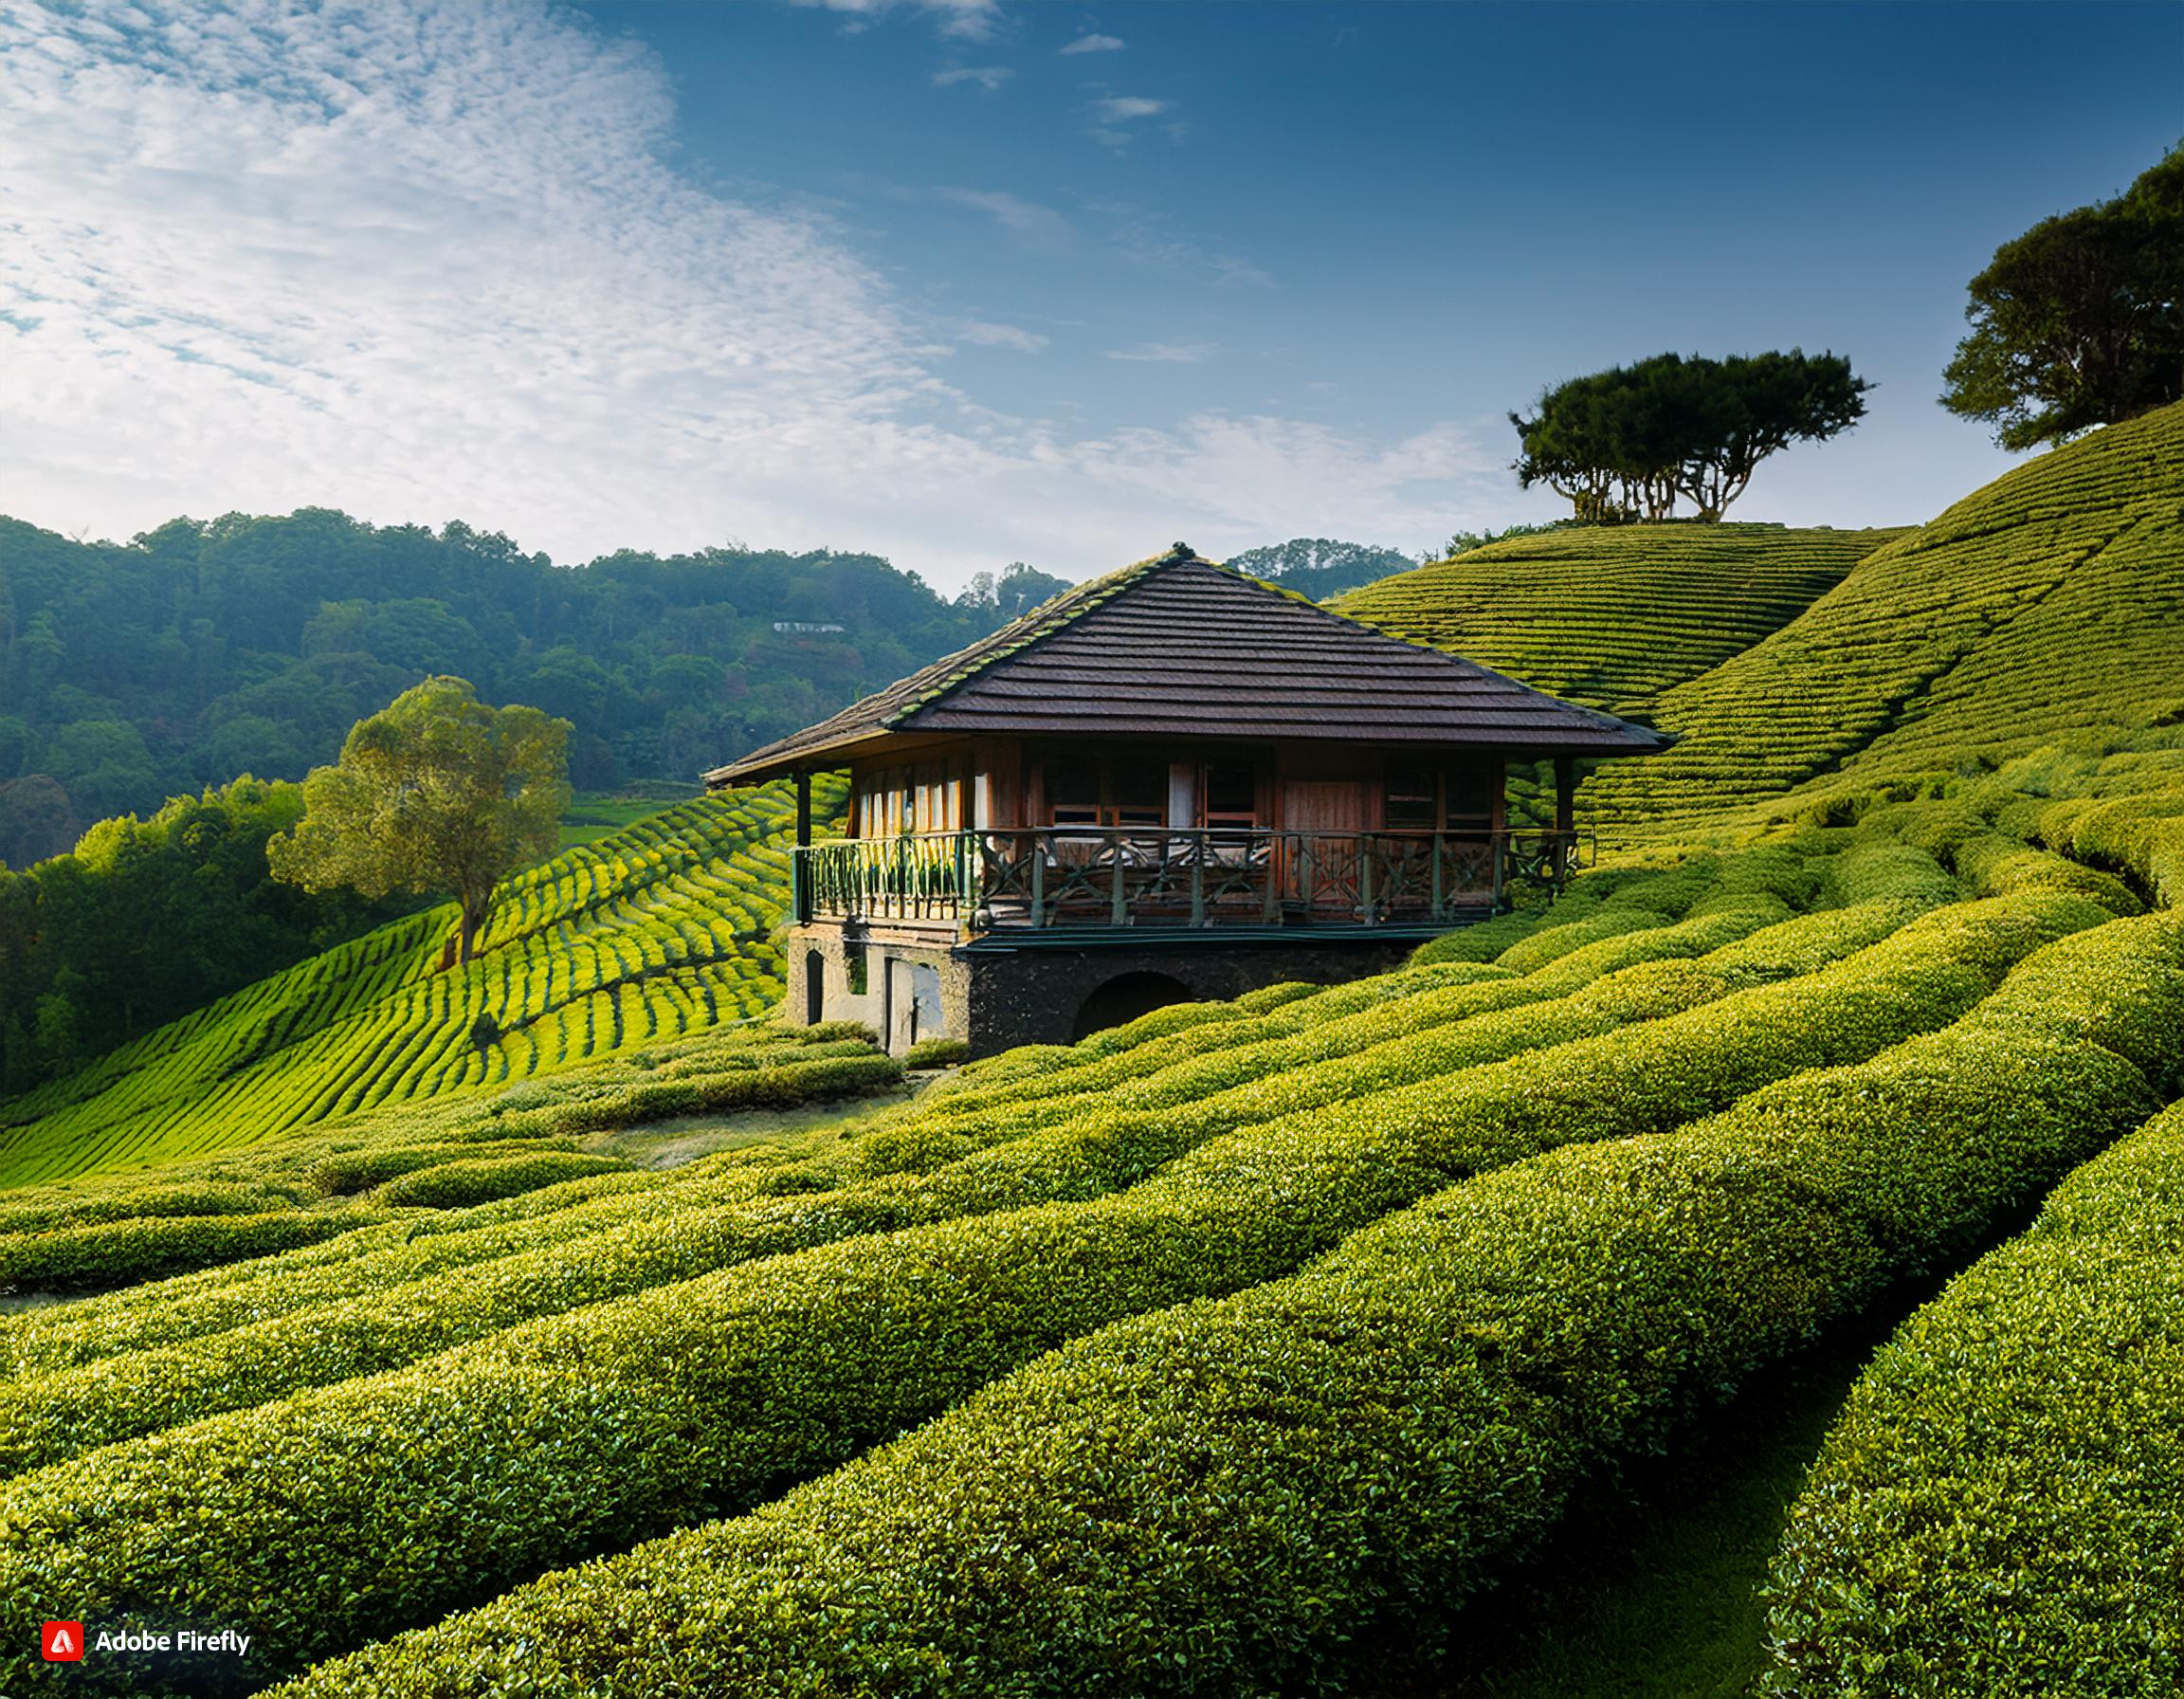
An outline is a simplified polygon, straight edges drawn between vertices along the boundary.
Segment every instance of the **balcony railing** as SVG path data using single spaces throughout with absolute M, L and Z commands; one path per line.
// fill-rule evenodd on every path
M 1511 882 L 1524 877 L 1556 883 L 1592 859 L 1589 834 L 1551 831 L 1333 832 L 1064 827 L 1035 830 L 986 830 L 835 841 L 799 849 L 794 861 L 794 909 L 800 919 L 883 921 L 953 925 L 960 935 L 1061 926 L 1382 925 L 1451 923 L 1500 906 Z

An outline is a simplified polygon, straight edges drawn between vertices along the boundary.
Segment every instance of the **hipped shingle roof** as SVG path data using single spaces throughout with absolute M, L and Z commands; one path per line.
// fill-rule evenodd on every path
M 1611 757 L 1650 753 L 1667 741 L 1654 732 L 1547 695 L 1455 655 L 1409 642 L 1196 556 L 1181 546 L 1066 593 L 1016 622 L 806 729 L 704 774 L 714 787 L 837 764 L 903 735 L 1180 736 L 1394 743 L 1491 749 L 1514 755 Z

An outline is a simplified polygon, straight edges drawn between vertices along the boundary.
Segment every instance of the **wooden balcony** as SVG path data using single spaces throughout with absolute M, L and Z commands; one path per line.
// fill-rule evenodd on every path
M 959 939 L 1095 928 L 1437 928 L 1474 920 L 1501 908 L 1513 880 L 1535 879 L 1556 884 L 1592 858 L 1591 839 L 1575 831 L 1311 831 L 1062 827 L 1038 830 L 992 830 L 841 840 L 798 849 L 793 865 L 794 910 L 799 921 L 883 923 L 954 930 Z

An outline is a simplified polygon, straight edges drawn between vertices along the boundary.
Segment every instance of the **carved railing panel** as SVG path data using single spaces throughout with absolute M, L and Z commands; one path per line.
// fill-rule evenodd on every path
M 1591 841 L 1577 832 L 1308 832 L 1233 829 L 1221 830 L 1055 828 L 905 835 L 892 840 L 840 840 L 797 850 L 798 912 L 824 919 L 951 923 L 966 933 L 1067 925 L 1215 926 L 1225 924 L 1372 925 L 1456 920 L 1500 903 L 1513 878 L 1558 882 L 1590 860 Z

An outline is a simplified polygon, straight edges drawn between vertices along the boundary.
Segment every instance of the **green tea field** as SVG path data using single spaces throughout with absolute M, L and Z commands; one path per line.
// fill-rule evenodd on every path
M 1640 529 L 1611 527 L 1553 532 L 1495 543 L 1352 592 L 1332 603 L 1338 611 L 1401 635 L 1458 652 L 1549 692 L 1626 717 L 1650 721 L 1661 694 L 1710 671 L 1781 629 L 1842 582 L 1860 559 L 1902 534 L 1724 523 Z
M 779 790 L 681 804 L 507 880 L 481 955 L 456 973 L 433 973 L 452 910 L 435 909 L 396 923 L 215 1003 L 39 1090 L 0 1104 L 0 1185 L 164 1162 L 267 1140 L 287 1130 L 378 1107 L 478 1091 L 765 1012 L 779 996 L 778 958 L 769 939 L 784 902 L 794 800 Z
M 771 1023 L 786 797 L 772 790 L 684 805 L 520 876 L 470 970 L 431 976 L 445 912 L 358 940 L 7 1108 L 0 1165 L 0 1691 L 336 1697 L 1467 1694 L 1498 1607 L 1591 1511 L 1712 1434 L 1739 1393 L 1866 1330 L 1848 1391 L 1731 1562 L 1707 1549 L 1721 1618 L 1647 1625 L 1679 1668 L 1541 1678 L 1527 1691 L 1797 1695 L 2160 1694 L 2184 1685 L 2178 1276 L 2184 1211 L 2184 407 L 2032 460 L 1907 535 L 1692 526 L 1520 539 L 1357 592 L 1351 609 L 1682 734 L 1665 755 L 1606 766 L 1581 793 L 1611 851 L 1555 900 L 1435 938 L 1390 973 L 1169 1006 L 1074 1043 L 1010 1050 L 900 1091 L 905 1069 L 855 1026 Z M 214 1624 L 248 1644 L 52 1667 L 35 1653 L 47 1618 L 125 1633 Z M 701 1124 L 723 1140 L 691 1160 L 650 1166 L 643 1141 Z M 1497 581 L 1531 611 L 1493 627 Z

